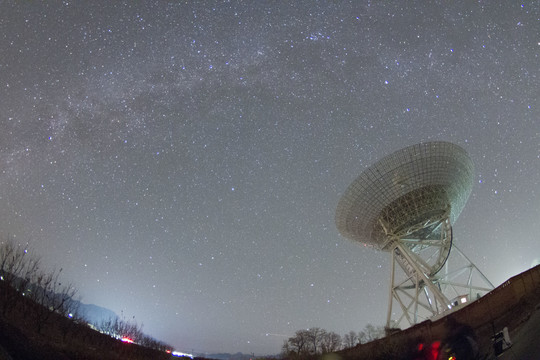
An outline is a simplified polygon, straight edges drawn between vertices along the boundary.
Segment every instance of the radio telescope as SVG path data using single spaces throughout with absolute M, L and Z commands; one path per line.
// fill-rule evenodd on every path
M 473 163 L 463 148 L 448 142 L 429 142 L 406 147 L 383 158 L 368 168 L 348 187 L 338 203 L 335 218 L 337 229 L 345 237 L 375 249 L 389 252 L 391 256 L 390 289 L 387 319 L 387 327 L 409 326 L 444 313 L 476 299 L 493 289 L 493 286 L 471 261 L 459 250 L 453 241 L 452 225 L 460 214 L 471 192 L 473 183 Z M 393 307 L 396 302 L 399 306 Z

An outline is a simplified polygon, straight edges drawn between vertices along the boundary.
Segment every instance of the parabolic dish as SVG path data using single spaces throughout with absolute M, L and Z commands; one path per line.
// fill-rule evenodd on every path
M 391 250 L 386 247 L 391 237 L 406 236 L 409 229 L 421 229 L 424 223 L 441 214 L 447 214 L 452 225 L 461 212 L 472 190 L 474 174 L 473 163 L 463 148 L 448 142 L 428 142 L 407 147 L 390 154 L 368 168 L 348 187 L 338 203 L 335 219 L 338 231 L 345 237 L 382 250 Z

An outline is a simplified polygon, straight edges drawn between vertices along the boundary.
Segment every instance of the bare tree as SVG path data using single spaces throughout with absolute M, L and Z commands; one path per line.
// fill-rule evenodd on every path
M 343 338 L 343 347 L 346 348 L 351 348 L 355 346 L 359 343 L 359 339 L 357 334 L 353 331 L 350 331 L 350 332 L 344 335 Z
M 364 329 L 363 334 L 365 334 L 365 342 L 370 342 L 384 337 L 385 335 L 385 331 L 383 326 L 375 326 L 371 324 L 367 324 Z
M 284 359 L 294 354 L 294 350 L 291 348 L 290 341 L 289 343 L 290 338 L 286 340 L 284 340 L 281 351 L 281 358 Z
M 150 336 L 146 335 L 143 335 L 141 339 L 138 343 L 143 346 L 149 348 L 156 349 L 154 350 L 164 351 L 169 350 L 173 348 L 172 346 L 161 341 L 155 339 Z
M 282 353 L 286 356 L 303 357 L 336 351 L 341 348 L 341 336 L 334 332 L 328 332 L 325 330 L 318 327 L 314 327 L 306 330 L 299 330 L 285 342 L 282 348 Z
M 123 338 L 125 337 L 130 339 L 137 343 L 141 342 L 145 335 L 143 334 L 142 329 L 143 325 L 142 324 L 139 326 L 133 317 L 133 321 L 127 321 L 123 318 L 115 317 L 103 321 L 99 324 L 95 324 L 95 326 L 99 331 L 112 337 L 119 338 Z
M 312 328 L 308 329 L 308 338 L 311 344 L 311 353 L 316 354 L 321 353 L 322 351 L 321 347 L 322 343 L 322 340 L 326 332 L 325 330 L 317 327 Z
M 351 346 L 354 341 L 353 340 L 354 336 L 354 332 L 352 331 L 344 337 L 344 346 L 351 347 L 357 344 L 362 344 L 373 341 L 377 339 L 383 338 L 385 335 L 385 326 L 375 326 L 371 324 L 367 324 L 364 329 L 356 334 L 356 343 Z
M 288 355 L 292 355 L 303 356 L 308 355 L 312 353 L 311 346 L 311 341 L 310 337 L 309 330 L 297 330 L 295 335 L 291 337 L 285 342 L 282 351 Z
M 63 341 L 66 342 L 67 334 L 73 331 L 79 324 L 86 323 L 86 321 L 80 313 L 80 297 L 76 301 L 72 298 L 66 305 L 66 311 L 64 315 L 66 316 L 65 321 L 62 321 L 57 324 L 62 334 Z
M 316 355 L 337 351 L 342 348 L 351 348 L 359 344 L 372 341 L 384 337 L 385 333 L 384 327 L 367 324 L 363 331 L 356 333 L 352 331 L 342 337 L 338 334 L 334 332 L 315 327 L 309 329 L 296 331 L 295 335 L 287 339 L 282 346 L 282 356 L 288 358 L 304 358 Z
M 107 335 L 114 336 L 114 322 L 117 321 L 117 317 L 113 318 L 110 318 L 106 320 L 103 320 L 99 323 L 94 323 L 93 326 L 100 332 Z
M 71 284 L 62 284 L 60 277 L 62 269 L 59 270 L 54 270 L 48 273 L 40 272 L 36 275 L 35 282 L 33 282 L 29 291 L 31 299 L 42 306 L 36 306 L 34 315 L 38 333 L 40 333 L 44 324 L 48 321 L 52 314 L 57 313 L 67 317 L 69 311 L 69 306 L 78 290 Z
M 3 289 L 0 293 L 0 299 L 2 302 L 2 311 L 4 315 L 17 304 L 15 299 L 19 294 L 26 295 L 27 288 L 33 279 L 35 275 L 39 270 L 40 259 L 30 253 L 28 246 L 15 245 L 12 239 L 9 238 L 0 242 L 0 285 Z
M 328 353 L 337 351 L 341 349 L 341 347 L 342 339 L 340 335 L 334 332 L 330 331 L 331 332 L 324 332 L 324 333 L 321 338 L 321 352 L 324 353 Z

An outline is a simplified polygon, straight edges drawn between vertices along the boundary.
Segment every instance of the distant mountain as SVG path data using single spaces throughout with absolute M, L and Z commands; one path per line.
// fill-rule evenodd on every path
M 77 309 L 76 314 L 78 317 L 86 319 L 87 322 L 91 324 L 100 324 L 106 320 L 118 318 L 118 315 L 109 309 L 92 304 L 85 304 L 77 300 L 71 298 L 66 300 L 66 304 L 70 310 L 73 309 Z M 34 292 L 43 291 L 42 287 L 38 285 L 30 283 L 17 276 L 13 276 L 12 282 L 17 289 L 24 285 L 28 292 Z M 48 291 L 47 293 L 49 298 L 66 296 L 63 294 L 55 294 L 54 292 Z
M 248 360 L 258 358 L 264 358 L 268 359 L 277 358 L 278 356 L 277 355 L 255 356 L 252 354 L 246 354 L 239 352 L 234 354 L 226 353 L 204 354 L 194 354 L 195 356 L 208 359 L 223 360 Z
M 244 354 L 239 352 L 234 354 L 227 353 L 205 354 L 195 354 L 198 356 L 203 357 L 208 359 L 223 360 L 248 360 L 253 358 L 253 356 L 249 354 Z
M 100 324 L 104 321 L 111 319 L 119 318 L 117 314 L 111 310 L 103 307 L 92 304 L 85 304 L 78 301 L 74 301 L 74 303 L 78 303 L 78 316 L 84 318 L 88 323 L 95 324 Z

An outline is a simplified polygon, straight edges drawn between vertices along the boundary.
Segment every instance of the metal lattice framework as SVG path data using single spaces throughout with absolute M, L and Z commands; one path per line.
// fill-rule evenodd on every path
M 452 225 L 464 207 L 472 188 L 474 175 L 472 161 L 462 147 L 446 142 L 429 142 L 411 146 L 392 153 L 365 170 L 347 189 L 338 203 L 336 214 L 336 226 L 343 236 L 379 250 L 390 252 L 392 257 L 391 283 L 387 325 L 400 325 L 401 321 L 406 319 L 410 325 L 459 305 L 454 299 L 465 296 L 470 299 L 488 291 L 494 287 L 459 250 L 455 252 L 467 261 L 457 269 L 449 269 L 448 260 L 452 246 Z M 394 300 L 399 304 L 400 316 L 392 323 L 392 309 Z M 478 273 L 485 286 L 476 286 L 472 281 L 473 273 Z M 455 279 L 468 272 L 465 279 Z M 395 264 L 403 271 L 397 274 Z

